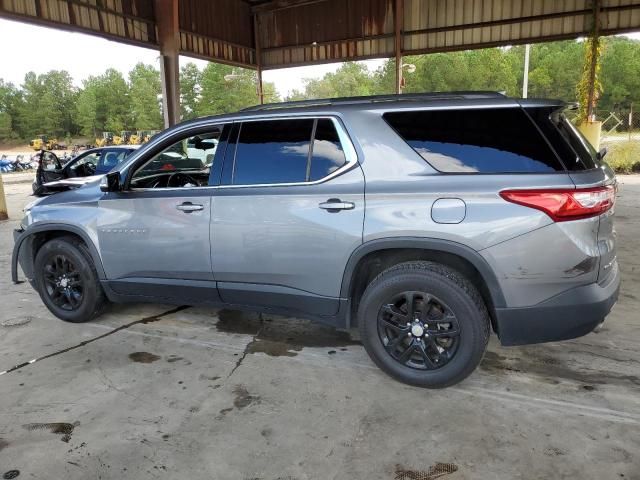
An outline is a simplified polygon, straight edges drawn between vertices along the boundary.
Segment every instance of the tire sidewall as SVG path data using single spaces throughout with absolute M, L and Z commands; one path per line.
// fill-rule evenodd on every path
M 99 298 L 98 280 L 91 262 L 78 246 L 64 239 L 54 239 L 44 244 L 37 253 L 34 266 L 35 282 L 38 292 L 45 306 L 57 317 L 67 322 L 80 323 L 90 320 L 94 315 Z M 44 268 L 53 255 L 65 255 L 73 264 L 79 273 L 83 288 L 83 297 L 79 308 L 71 311 L 65 310 L 57 306 L 47 294 L 44 279 Z
M 399 271 L 386 277 L 379 283 L 370 286 L 364 294 L 359 311 L 359 323 L 361 334 L 365 348 L 373 360 L 380 368 L 393 377 L 410 384 L 419 386 L 439 388 L 456 383 L 470 374 L 481 360 L 486 343 L 483 339 L 482 324 L 485 320 L 480 313 L 476 304 L 464 290 L 446 277 L 428 272 L 415 271 Z M 458 320 L 460 331 L 459 342 L 455 356 L 444 366 L 434 370 L 420 370 L 403 365 L 389 355 L 378 333 L 377 319 L 380 308 L 394 296 L 405 291 L 419 291 L 432 294 L 446 304 L 453 312 Z

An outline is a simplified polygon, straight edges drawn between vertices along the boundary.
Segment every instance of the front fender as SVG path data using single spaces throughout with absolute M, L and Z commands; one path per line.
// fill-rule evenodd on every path
M 87 246 L 100 280 L 106 279 L 101 259 L 97 249 L 87 234 L 80 228 L 74 225 L 57 223 L 38 223 L 28 227 L 27 229 L 20 229 L 14 230 L 14 245 L 11 262 L 11 277 L 14 284 L 23 283 L 19 280 L 18 273 L 18 265 L 21 253 L 31 255 L 30 263 L 25 260 L 20 263 L 28 279 L 30 274 L 33 275 L 33 255 L 31 251 L 31 242 L 35 234 L 46 232 L 64 232 L 74 234 L 80 237 Z M 29 242 L 28 247 L 25 246 L 25 242 Z

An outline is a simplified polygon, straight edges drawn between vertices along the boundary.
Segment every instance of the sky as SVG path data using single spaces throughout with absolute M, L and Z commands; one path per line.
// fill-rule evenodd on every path
M 24 79 L 25 74 L 30 71 L 41 73 L 56 69 L 63 69 L 69 72 L 77 86 L 81 86 L 82 80 L 91 75 L 101 74 L 108 68 L 114 68 L 126 75 L 139 62 L 156 65 L 159 69 L 158 54 L 155 50 L 127 45 L 85 34 L 69 32 L 0 19 L 0 37 L 3 45 L 0 49 L 0 78 L 19 86 Z M 339 68 L 339 63 L 327 64 L 266 71 L 262 74 L 264 81 L 274 82 L 279 94 L 284 97 L 294 89 L 303 90 L 305 78 L 318 78 Z M 180 65 L 191 61 L 203 69 L 207 61 L 180 56 Z M 383 59 L 362 61 L 372 71 L 378 68 L 384 61 Z M 640 39 L 640 31 L 626 36 Z M 16 46 L 11 49 L 8 45 Z

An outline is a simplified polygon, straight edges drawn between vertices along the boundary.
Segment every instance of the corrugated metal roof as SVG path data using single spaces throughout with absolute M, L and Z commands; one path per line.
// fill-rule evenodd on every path
M 295 65 L 391 56 L 395 54 L 394 14 L 397 2 L 403 3 L 400 39 L 401 53 L 405 55 L 572 38 L 588 34 L 592 24 L 592 0 L 247 0 L 179 0 L 180 47 L 183 54 L 207 59 L 252 67 L 260 63 L 263 68 L 275 68 Z M 158 48 L 153 0 L 0 0 L 0 16 L 49 26 L 94 34 L 113 40 Z M 600 0 L 601 32 L 606 35 L 640 29 L 640 0 Z M 256 58 L 256 39 L 259 43 L 260 59 Z M 259 29 L 254 33 L 254 18 Z

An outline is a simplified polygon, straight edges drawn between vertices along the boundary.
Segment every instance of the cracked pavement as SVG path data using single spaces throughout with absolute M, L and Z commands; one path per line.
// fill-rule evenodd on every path
M 185 308 L 162 305 L 116 305 L 101 318 L 86 324 L 67 324 L 52 317 L 28 284 L 11 285 L 9 271 L 13 227 L 17 224 L 19 208 L 28 202 L 29 183 L 5 184 L 12 220 L 0 223 L 0 372 L 21 366 L 0 377 L 0 475 L 16 469 L 22 478 L 85 478 L 292 479 L 378 479 L 411 478 L 447 466 L 441 478 L 448 480 L 469 479 L 640 478 L 640 350 L 640 262 L 636 254 L 640 232 L 640 176 L 623 176 L 617 208 L 618 252 L 624 281 L 619 302 L 600 332 L 569 342 L 503 349 L 493 337 L 481 368 L 462 384 L 442 391 L 428 391 L 400 384 L 380 373 L 354 338 L 304 320 L 196 307 Z

